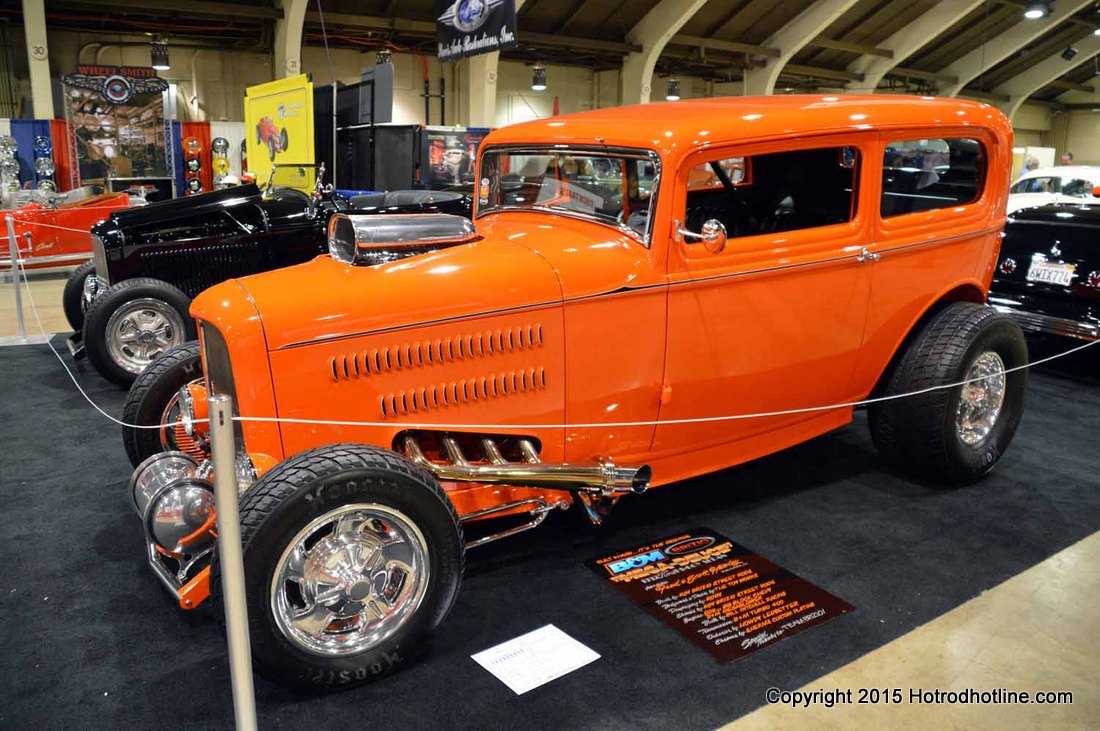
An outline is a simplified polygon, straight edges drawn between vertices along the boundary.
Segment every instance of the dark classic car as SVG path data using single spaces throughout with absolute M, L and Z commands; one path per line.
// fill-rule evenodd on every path
M 322 184 L 323 166 L 276 166 L 265 192 L 251 184 L 113 213 L 92 228 L 93 263 L 82 272 L 84 322 L 71 322 L 76 331 L 68 343 L 75 357 L 86 356 L 100 374 L 119 385 L 128 385 L 158 355 L 197 336 L 188 311 L 192 298 L 205 289 L 224 280 L 300 263 L 327 251 L 327 225 L 333 214 L 447 213 L 471 216 L 471 197 L 458 193 L 418 190 L 369 194 L 345 198 Z M 277 171 L 310 183 L 315 180 L 311 196 L 294 187 L 277 186 Z
M 997 267 L 990 291 L 989 302 L 999 310 L 1013 316 L 1024 330 L 1087 340 L 1100 339 L 1100 206 L 1059 203 L 1018 210 L 1008 218 Z

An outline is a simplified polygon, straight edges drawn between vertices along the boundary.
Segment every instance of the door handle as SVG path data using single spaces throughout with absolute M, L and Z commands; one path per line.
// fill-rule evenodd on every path
M 871 252 L 868 248 L 864 247 L 861 251 L 856 260 L 862 263 L 869 261 L 878 261 L 881 256 L 877 253 Z

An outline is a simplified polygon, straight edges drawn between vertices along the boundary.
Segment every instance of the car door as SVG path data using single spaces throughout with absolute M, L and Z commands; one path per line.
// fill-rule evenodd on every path
M 874 141 L 869 132 L 704 151 L 690 156 L 676 179 L 674 217 L 696 234 L 707 219 L 718 219 L 729 235 L 724 250 L 713 252 L 689 234 L 676 235 L 676 222 L 669 252 L 668 333 L 663 399 L 653 448 L 655 460 L 681 478 L 771 452 L 836 426 L 850 419 L 850 408 L 701 423 L 676 423 L 685 420 L 815 407 L 845 401 L 851 396 L 851 374 L 862 341 L 871 267 L 863 252 L 874 207 L 859 182 L 868 176 L 868 156 L 862 151 Z M 700 166 L 712 169 L 722 186 L 694 188 Z M 729 173 L 742 163 L 738 181 Z

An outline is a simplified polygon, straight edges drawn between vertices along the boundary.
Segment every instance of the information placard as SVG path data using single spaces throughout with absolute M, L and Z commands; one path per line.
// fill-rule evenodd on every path
M 590 561 L 587 565 L 642 607 L 675 629 L 721 662 L 728 662 L 853 610 L 852 606 L 709 528 L 696 528 Z

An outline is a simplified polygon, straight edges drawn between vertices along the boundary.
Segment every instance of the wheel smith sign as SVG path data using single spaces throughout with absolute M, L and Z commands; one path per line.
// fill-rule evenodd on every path
M 438 57 L 440 61 L 455 61 L 469 56 L 512 48 L 516 45 L 516 16 L 514 0 L 436 0 L 436 4 Z
M 649 612 L 721 662 L 728 662 L 853 610 L 851 605 L 708 528 L 696 528 L 588 562 L 592 569 Z

